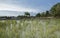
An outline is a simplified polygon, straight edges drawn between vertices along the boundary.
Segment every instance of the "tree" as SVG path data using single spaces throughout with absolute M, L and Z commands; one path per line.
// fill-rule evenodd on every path
M 29 12 L 25 12 L 25 16 L 30 16 L 30 13 Z
M 55 4 L 50 10 L 51 14 L 52 15 L 56 17 L 57 15 L 59 18 L 60 14 L 60 3 Z
M 45 17 L 46 15 L 46 17 L 50 16 L 49 11 L 46 11 Z
M 41 16 L 39 12 L 38 14 L 37 12 L 36 17 L 40 17 Z
M 41 15 L 41 17 L 45 17 L 45 12 L 42 12 Z

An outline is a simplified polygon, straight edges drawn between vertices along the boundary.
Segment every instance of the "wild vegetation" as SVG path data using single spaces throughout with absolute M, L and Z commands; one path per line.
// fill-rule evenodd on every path
M 4 20 L 0 21 L 0 38 L 60 38 L 60 19 L 39 19 L 35 18 L 37 19 L 28 19 L 14 20 Z
M 19 20 L 0 20 L 0 38 L 60 38 L 60 19 L 59 18 L 33 18 L 30 16 L 30 13 L 29 12 L 25 12 L 25 15 L 24 16 L 18 16 L 18 19 L 19 17 L 23 17 L 23 19 L 19 19 Z M 36 14 L 36 17 L 60 17 L 60 3 L 58 3 L 52 7 L 50 10 L 42 13 L 38 13 L 38 14 Z M 5 17 L 5 18 L 10 19 L 10 17 Z M 29 17 L 29 19 L 24 18 L 24 17 Z M 4 18 L 4 17 L 1 17 L 1 18 Z M 31 17 L 31 18 L 30 17 Z
M 13 16 L 13 17 L 4 16 L 0 17 L 0 19 L 3 18 L 10 19 L 14 18 L 12 19 L 18 18 L 16 19 L 25 18 L 30 17 L 28 18 L 37 17 L 56 17 L 54 18 L 59 17 L 60 17 L 60 3 L 56 3 L 58 4 L 53 5 L 50 10 L 45 11 L 47 12 L 38 13 L 34 16 L 32 16 L 31 17 L 30 12 L 24 12 L 26 13 L 22 16 L 23 15 L 19 15 L 16 17 Z
M 45 11 L 47 12 L 38 13 L 37 12 L 36 17 L 60 17 L 60 3 L 56 3 L 58 4 L 53 5 L 50 10 Z M 30 16 L 29 12 L 25 12 L 25 16 L 26 15 Z

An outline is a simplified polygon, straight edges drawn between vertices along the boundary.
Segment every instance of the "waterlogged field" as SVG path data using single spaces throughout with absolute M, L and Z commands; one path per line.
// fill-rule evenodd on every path
M 60 19 L 22 19 L 20 20 L 0 20 L 0 38 L 60 38 Z

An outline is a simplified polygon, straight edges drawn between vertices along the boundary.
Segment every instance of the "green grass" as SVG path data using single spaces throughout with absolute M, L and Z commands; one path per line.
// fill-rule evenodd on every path
M 0 38 L 60 38 L 60 19 L 22 19 L 20 20 L 0 20 Z

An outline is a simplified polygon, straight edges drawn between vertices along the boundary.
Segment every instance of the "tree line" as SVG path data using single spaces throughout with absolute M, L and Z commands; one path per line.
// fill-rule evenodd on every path
M 53 5 L 50 10 L 45 11 L 47 12 L 38 13 L 34 16 L 39 17 L 60 17 L 60 3 L 56 3 L 58 4 Z M 29 12 L 25 12 L 25 15 L 23 16 L 28 16 L 29 18 L 30 14 Z
M 38 13 L 34 16 L 32 17 L 60 17 L 60 3 L 58 3 L 54 5 L 51 7 L 51 9 L 41 13 Z M 25 12 L 24 16 L 22 16 L 18 15 L 17 17 L 11 16 L 13 17 L 5 16 L 0 17 L 0 19 L 15 19 L 20 17 L 21 18 L 31 17 L 30 13 L 29 12 Z

